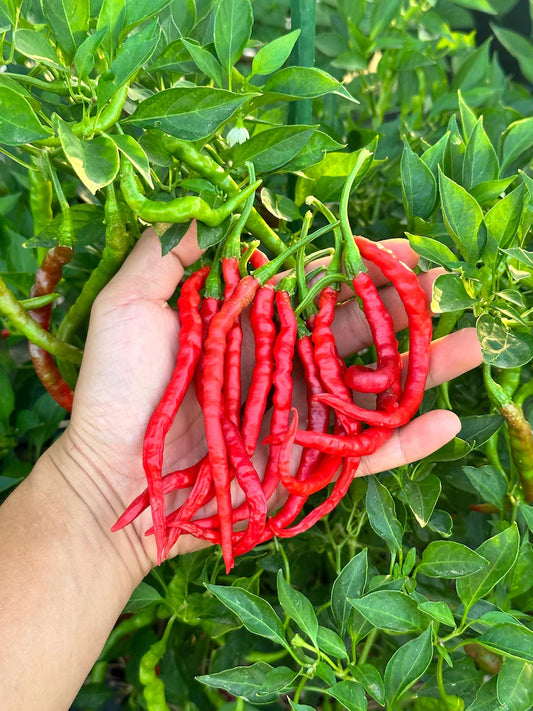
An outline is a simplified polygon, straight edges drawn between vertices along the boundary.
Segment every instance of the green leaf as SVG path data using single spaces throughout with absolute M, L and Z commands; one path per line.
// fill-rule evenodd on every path
M 183 44 L 187 49 L 194 62 L 201 72 L 211 79 L 220 87 L 223 85 L 223 77 L 222 68 L 212 53 L 200 46 L 199 43 L 190 40 L 182 39 Z
M 148 158 L 144 150 L 134 138 L 126 134 L 113 134 L 108 136 L 115 144 L 120 152 L 128 159 L 142 176 L 148 185 L 153 188 L 153 185 Z
M 65 72 L 66 66 L 62 65 L 58 56 L 54 48 L 45 35 L 34 30 L 24 29 L 19 29 L 14 32 L 13 38 L 16 49 L 24 55 L 33 59 L 38 64 L 42 64 Z
M 492 415 L 478 415 L 463 417 L 461 419 L 461 430 L 457 436 L 469 443 L 472 447 L 484 444 L 501 426 L 503 419 L 500 414 L 494 414 Z
M 257 692 L 258 696 L 266 696 L 270 697 L 273 694 L 279 695 L 293 690 L 295 686 L 294 681 L 298 675 L 298 673 L 284 666 L 280 666 L 274 668 L 266 674 L 262 686 Z
M 131 1 L 127 0 L 126 5 L 126 10 L 125 27 L 129 28 L 157 15 L 173 2 L 170 0 L 137 0 Z
M 443 165 L 444 155 L 449 136 L 449 133 L 445 133 L 437 142 L 425 150 L 421 157 L 423 161 L 431 171 L 436 181 L 438 178 L 438 168 Z
M 265 99 L 277 101 L 303 98 L 312 99 L 331 93 L 337 94 L 357 104 L 357 99 L 351 96 L 343 84 L 326 72 L 315 67 L 288 67 L 278 71 L 269 78 L 263 88 L 264 93 L 271 96 L 264 97 L 261 101 Z
M 482 314 L 478 319 L 476 325 L 478 339 L 480 343 L 485 363 L 503 368 L 510 368 L 522 366 L 529 362 L 533 356 L 533 334 L 509 330 L 499 318 L 488 314 Z
M 132 116 L 124 122 L 145 128 L 158 128 L 171 135 L 186 140 L 194 141 L 206 138 L 213 133 L 234 115 L 253 94 L 234 94 L 225 90 L 207 87 L 178 87 L 159 92 L 140 103 Z
M 272 666 L 264 662 L 259 662 L 249 666 L 237 667 L 220 672 L 196 677 L 197 680 L 208 686 L 222 689 L 238 697 L 241 697 L 252 703 L 268 703 L 268 701 L 274 701 L 279 696 L 276 692 L 269 697 L 260 693 L 267 675 L 273 670 Z
M 480 117 L 475 126 L 468 140 L 464 157 L 463 166 L 463 185 L 469 190 L 474 186 L 484 182 L 497 179 L 499 175 L 499 165 L 498 158 L 490 140 L 485 131 L 483 124 L 483 117 Z
M 208 248 L 218 244 L 224 239 L 230 228 L 232 222 L 231 217 L 229 217 L 216 227 L 211 227 L 201 222 L 197 222 L 197 240 L 198 244 L 201 249 L 208 249 Z
M 411 246 L 420 256 L 427 260 L 445 267 L 451 264 L 457 262 L 457 256 L 443 243 L 425 236 L 420 236 L 405 232 Z
M 483 182 L 471 188 L 470 192 L 480 205 L 490 205 L 501 196 L 511 184 L 517 179 L 517 175 L 513 175 L 508 178 Z
M 219 60 L 229 77 L 232 68 L 241 57 L 251 35 L 253 23 L 253 12 L 250 0 L 219 0 L 216 6 L 214 21 L 214 45 Z
M 493 677 L 486 682 L 485 682 L 477 692 L 475 700 L 471 705 L 467 707 L 466 711 L 494 711 L 500 708 L 497 696 L 497 677 Z M 506 711 L 503 708 L 502 711 Z
M 312 604 L 308 598 L 300 592 L 292 588 L 286 581 L 280 569 L 277 576 L 277 584 L 279 601 L 285 613 L 290 619 L 295 621 L 302 631 L 306 633 L 312 641 L 316 643 L 318 631 L 318 621 Z
M 282 172 L 297 172 L 305 170 L 311 166 L 315 165 L 322 160 L 327 152 L 337 151 L 343 148 L 343 144 L 339 143 L 322 131 L 316 130 L 306 144 L 292 160 L 282 166 Z
M 367 548 L 355 555 L 342 570 L 334 582 L 332 588 L 331 594 L 332 612 L 339 626 L 341 636 L 346 632 L 348 621 L 352 608 L 347 598 L 358 598 L 362 593 L 366 584 L 368 568 L 367 555 Z
M 529 251 L 516 247 L 514 247 L 507 249 L 500 250 L 515 259 L 530 270 L 533 270 L 533 252 Z
M 49 137 L 52 132 L 46 127 L 41 124 L 30 103 L 19 93 L 4 85 L 0 85 L 0 143 L 12 146 L 25 144 Z
M 460 276 L 454 273 L 440 274 L 434 281 L 431 305 L 431 310 L 436 313 L 459 311 L 470 308 L 478 301 L 467 293 L 463 281 Z
M 507 492 L 507 481 L 501 472 L 497 468 L 490 465 L 485 465 L 478 467 L 466 466 L 462 469 L 472 485 L 481 497 L 483 501 L 489 502 L 502 509 L 505 496 Z
M 284 195 L 274 193 L 274 192 L 265 188 L 261 188 L 260 198 L 262 203 L 266 210 L 279 219 L 287 221 L 292 221 L 300 219 L 301 217 L 300 211 L 293 201 Z
M 528 711 L 533 705 L 533 664 L 507 657 L 497 677 L 497 695 L 500 703 L 513 711 Z
M 497 14 L 497 12 L 492 5 L 488 0 L 455 0 L 455 4 L 474 10 L 491 14 Z
M 484 216 L 484 220 L 487 230 L 487 234 L 488 240 L 499 247 L 504 248 L 512 243 L 517 241 L 517 233 L 520 227 L 522 212 L 524 201 L 524 185 L 522 183 L 514 190 L 503 198 L 498 200 Z
M 495 25 L 491 25 L 492 29 L 497 38 L 509 53 L 518 61 L 521 71 L 528 81 L 533 82 L 533 45 L 524 35 L 507 28 Z
M 242 165 L 247 161 L 252 161 L 257 172 L 262 174 L 273 171 L 282 166 L 297 155 L 310 139 L 316 128 L 307 126 L 284 126 L 265 130 L 253 136 L 247 141 L 235 147 L 233 153 L 233 164 L 237 166 Z
M 464 140 L 467 144 L 469 138 L 477 124 L 478 120 L 475 114 L 466 103 L 463 98 L 461 90 L 458 90 L 458 103 Z
M 150 58 L 154 52 L 159 40 L 159 29 L 154 37 L 153 35 L 157 27 L 156 21 L 154 21 L 140 32 L 128 38 L 124 43 L 116 58 L 112 63 L 109 71 L 100 76 L 97 89 L 98 105 L 100 109 L 110 99 L 117 90 L 133 78 L 141 68 Z
M 400 164 L 401 170 L 402 193 L 404 208 L 411 224 L 415 216 L 426 219 L 430 216 L 435 207 L 437 196 L 437 187 L 435 179 L 431 171 L 420 157 L 414 153 L 406 140 L 404 138 L 404 146 Z
M 361 598 L 349 600 L 350 604 L 374 626 L 380 629 L 391 630 L 402 632 L 414 632 L 423 629 L 426 625 L 426 620 L 424 616 L 419 610 L 416 601 L 404 592 L 392 590 L 378 590 L 368 594 Z
M 111 139 L 101 136 L 89 141 L 78 138 L 64 121 L 58 119 L 58 133 L 65 156 L 84 185 L 93 193 L 112 182 L 115 178 L 119 169 L 119 160 L 117 147 Z
M 279 69 L 288 58 L 300 34 L 300 30 L 298 29 L 273 40 L 261 48 L 253 58 L 250 77 L 256 75 L 267 75 Z
M 351 680 L 345 680 L 337 683 L 328 689 L 326 689 L 326 693 L 338 700 L 347 711 L 366 711 L 367 707 L 367 700 L 363 688 L 358 682 Z
M 106 55 L 109 63 L 111 62 L 119 45 L 119 38 L 124 26 L 126 9 L 126 0 L 103 0 L 98 17 L 96 27 L 98 32 L 104 32 L 102 44 L 102 48 Z
M 433 656 L 432 633 L 431 627 L 428 627 L 420 636 L 405 643 L 394 653 L 387 664 L 384 675 L 385 691 L 385 696 L 389 707 L 392 707 L 402 694 L 416 682 L 428 668 Z
M 268 602 L 242 588 L 217 585 L 206 585 L 207 589 L 211 592 L 238 617 L 246 628 L 253 633 L 271 640 L 287 648 L 283 626 L 279 618 Z
M 165 602 L 164 598 L 159 593 L 155 588 L 145 582 L 141 582 L 134 591 L 124 609 L 124 613 L 134 613 L 146 608 L 154 604 L 161 604 Z
M 446 625 L 455 629 L 455 622 L 453 614 L 447 604 L 442 601 L 426 601 L 418 604 L 418 608 L 423 612 L 438 622 Z
M 366 498 L 366 506 L 370 524 L 374 531 L 385 540 L 389 548 L 393 551 L 401 549 L 403 532 L 400 524 L 396 517 L 394 503 L 390 494 L 384 485 L 380 483 L 376 476 L 371 476 L 369 480 Z
M 494 652 L 510 657 L 528 662 L 533 662 L 533 632 L 523 625 L 508 623 L 504 623 L 490 628 L 479 637 L 475 639 L 475 642 Z
M 88 36 L 81 44 L 77 50 L 73 60 L 76 72 L 81 80 L 88 78 L 94 67 L 96 52 L 102 43 L 107 32 L 107 28 L 105 27 Z
M 440 172 L 439 177 L 439 184 L 444 222 L 448 232 L 453 239 L 460 253 L 464 255 L 467 261 L 475 262 L 480 251 L 479 238 L 479 232 L 483 219 L 482 210 L 474 198 L 461 186 Z
M 363 686 L 367 693 L 371 695 L 380 705 L 384 705 L 385 697 L 384 684 L 381 676 L 376 667 L 368 663 L 363 664 L 353 665 L 349 667 L 355 680 L 359 682 Z
M 524 502 L 519 502 L 519 509 L 522 514 L 527 525 L 531 532 L 533 532 L 533 506 L 528 505 Z
M 313 194 L 323 202 L 331 202 L 338 201 L 347 176 L 359 165 L 356 181 L 359 185 L 367 175 L 374 164 L 374 153 L 377 143 L 373 141 L 369 146 L 352 153 L 330 152 L 322 160 L 309 168 L 305 172 L 305 176 L 299 176 L 296 184 L 295 201 L 297 205 L 302 205 L 309 194 Z
M 451 515 L 446 511 L 438 509 L 435 509 L 428 523 L 428 528 L 443 537 L 448 537 L 452 534 L 453 522 Z
M 441 482 L 435 475 L 430 474 L 423 479 L 417 481 L 407 480 L 403 487 L 407 502 L 420 526 L 425 527 L 429 520 L 440 495 L 441 489 Z
M 89 25 L 90 9 L 89 0 L 41 0 L 42 11 L 47 20 L 49 25 L 59 44 L 66 54 L 70 57 L 74 55 L 77 48 L 85 37 Z
M 181 241 L 190 228 L 192 222 L 187 222 L 183 223 L 159 223 L 155 228 L 161 243 L 161 255 L 164 256 L 173 250 Z
M 294 711 L 316 711 L 310 705 L 295 703 L 289 696 L 288 700 L 290 705 L 290 708 Z
M 10 416 L 15 407 L 15 399 L 14 392 L 7 374 L 4 369 L 0 366 L 0 422 L 7 424 L 9 421 Z
M 510 124 L 502 136 L 502 162 L 501 169 L 502 175 L 510 171 L 517 162 L 523 158 L 524 154 L 530 154 L 531 148 L 533 141 L 533 117 L 522 119 Z
M 105 229 L 103 224 L 104 212 L 102 207 L 94 204 L 81 203 L 71 206 L 67 213 L 69 223 L 79 245 L 92 245 L 98 242 L 103 237 Z M 50 224 L 36 236 L 24 242 L 24 247 L 34 247 L 41 246 L 49 248 L 55 246 L 63 229 L 64 217 L 63 212 L 59 212 Z
M 424 550 L 421 562 L 417 568 L 417 572 L 431 577 L 452 579 L 478 572 L 489 565 L 489 561 L 468 547 L 453 541 L 432 541 Z
M 476 573 L 462 577 L 457 580 L 457 593 L 466 608 L 470 606 L 487 595 L 493 588 L 511 569 L 517 557 L 520 543 L 520 537 L 516 522 L 505 530 L 482 543 L 476 550 L 479 555 L 489 561 L 489 566 L 485 567 Z
M 319 649 L 329 655 L 343 659 L 347 659 L 348 655 L 343 641 L 336 632 L 326 627 L 318 626 L 317 642 Z

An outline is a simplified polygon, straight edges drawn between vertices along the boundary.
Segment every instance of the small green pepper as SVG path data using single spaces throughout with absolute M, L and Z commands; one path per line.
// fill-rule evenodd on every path
M 143 193 L 139 179 L 136 175 L 132 165 L 127 159 L 123 158 L 121 162 L 121 191 L 128 206 L 143 220 L 149 223 L 159 222 L 178 223 L 183 223 L 192 219 L 196 219 L 212 227 L 218 226 L 242 203 L 253 194 L 261 182 L 256 181 L 217 208 L 213 209 L 201 198 L 192 196 L 186 196 L 167 201 L 154 201 L 147 198 Z

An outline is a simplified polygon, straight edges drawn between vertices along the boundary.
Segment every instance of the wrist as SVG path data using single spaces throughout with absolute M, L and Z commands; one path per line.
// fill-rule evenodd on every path
M 113 561 L 133 591 L 152 567 L 149 557 L 146 553 L 140 533 L 133 527 L 128 527 L 122 531 L 112 532 L 111 528 L 124 509 L 124 501 L 112 484 L 112 477 L 104 468 L 97 456 L 69 427 L 63 434 L 42 456 L 38 462 L 32 476 L 40 476 L 42 471 L 47 480 L 43 485 L 56 488 L 57 496 L 65 503 L 65 512 L 74 527 L 78 527 L 86 539 L 89 535 L 99 550 L 99 554 Z

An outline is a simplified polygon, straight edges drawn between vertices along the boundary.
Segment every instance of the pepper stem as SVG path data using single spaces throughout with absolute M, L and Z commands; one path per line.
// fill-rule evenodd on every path
M 255 200 L 255 191 L 248 198 L 244 205 L 242 212 L 240 216 L 231 228 L 229 233 L 224 242 L 224 246 L 222 256 L 224 258 L 240 258 L 241 254 L 240 238 L 248 220 Z M 249 186 L 255 182 L 255 170 L 252 162 L 246 161 L 249 177 Z
M 355 244 L 349 220 L 348 207 L 349 209 L 349 198 L 353 187 L 359 184 L 370 166 L 374 153 L 363 147 L 360 152 L 354 167 L 348 176 L 343 188 L 339 205 L 340 223 L 344 244 L 344 266 L 346 272 L 352 279 L 362 272 L 365 273 L 367 270 L 363 262 L 358 249 Z
M 275 276 L 277 272 L 283 265 L 289 256 L 293 255 L 303 246 L 315 240 L 335 227 L 339 223 L 334 224 L 329 224 L 321 228 L 301 239 L 289 247 L 281 254 L 277 256 L 267 264 L 256 269 L 253 273 L 254 278 L 262 285 Z

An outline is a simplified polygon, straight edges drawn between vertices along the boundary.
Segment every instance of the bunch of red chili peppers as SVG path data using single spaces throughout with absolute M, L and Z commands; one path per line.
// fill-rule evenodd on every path
M 183 532 L 220 545 L 228 572 L 236 557 L 274 536 L 290 537 L 306 530 L 334 508 L 348 490 L 362 457 L 374 452 L 390 438 L 395 428 L 409 422 L 420 406 L 427 378 L 432 327 L 426 298 L 414 272 L 381 245 L 352 234 L 348 220 L 348 201 L 355 174 L 355 170 L 345 184 L 340 205 L 340 221 L 314 198 L 307 201 L 324 214 L 329 224 L 309 235 L 312 213 L 305 215 L 300 240 L 270 262 L 252 243 L 243 253 L 239 239 L 254 200 L 250 198 L 211 266 L 201 267 L 183 283 L 177 306 L 181 325 L 178 354 L 172 378 L 149 422 L 144 441 L 143 460 L 148 486 L 126 509 L 112 530 L 129 525 L 145 508 L 152 507 L 153 527 L 146 533 L 155 535 L 159 561 L 165 558 Z M 347 368 L 339 355 L 331 328 L 341 284 L 348 282 L 358 298 L 372 333 L 377 362 L 375 368 L 354 365 Z M 188 468 L 162 475 L 164 440 L 191 385 L 202 408 L 208 452 L 201 460 Z M 401 360 L 392 320 L 361 258 L 374 263 L 397 291 L 407 312 L 409 329 L 409 355 L 406 378 L 402 385 Z M 248 306 L 256 357 L 246 403 L 241 407 L 241 315 Z M 305 264 L 325 253 L 304 254 L 306 245 L 332 229 L 336 244 L 325 276 L 319 268 L 306 273 Z M 306 428 L 299 428 L 299 413 L 293 406 L 293 365 L 298 358 L 307 390 Z M 253 460 L 269 412 L 268 456 L 263 477 L 259 475 Z M 292 526 L 310 495 L 333 485 L 323 501 Z M 286 490 L 286 500 L 278 511 L 269 516 L 267 503 L 279 485 Z M 181 489 L 189 491 L 183 504 L 175 510 L 167 513 L 166 495 Z M 376 395 L 376 409 L 366 409 L 354 403 L 354 393 L 370 393 Z M 276 283 L 276 275 L 288 258 L 296 254 L 296 267 Z M 234 478 L 246 500 L 233 507 L 231 485 Z M 200 510 L 213 500 L 217 502 L 213 515 L 201 517 Z M 298 454 L 299 462 L 295 475 L 291 473 L 292 460 Z M 224 282 L 223 292 L 220 285 L 220 264 Z

